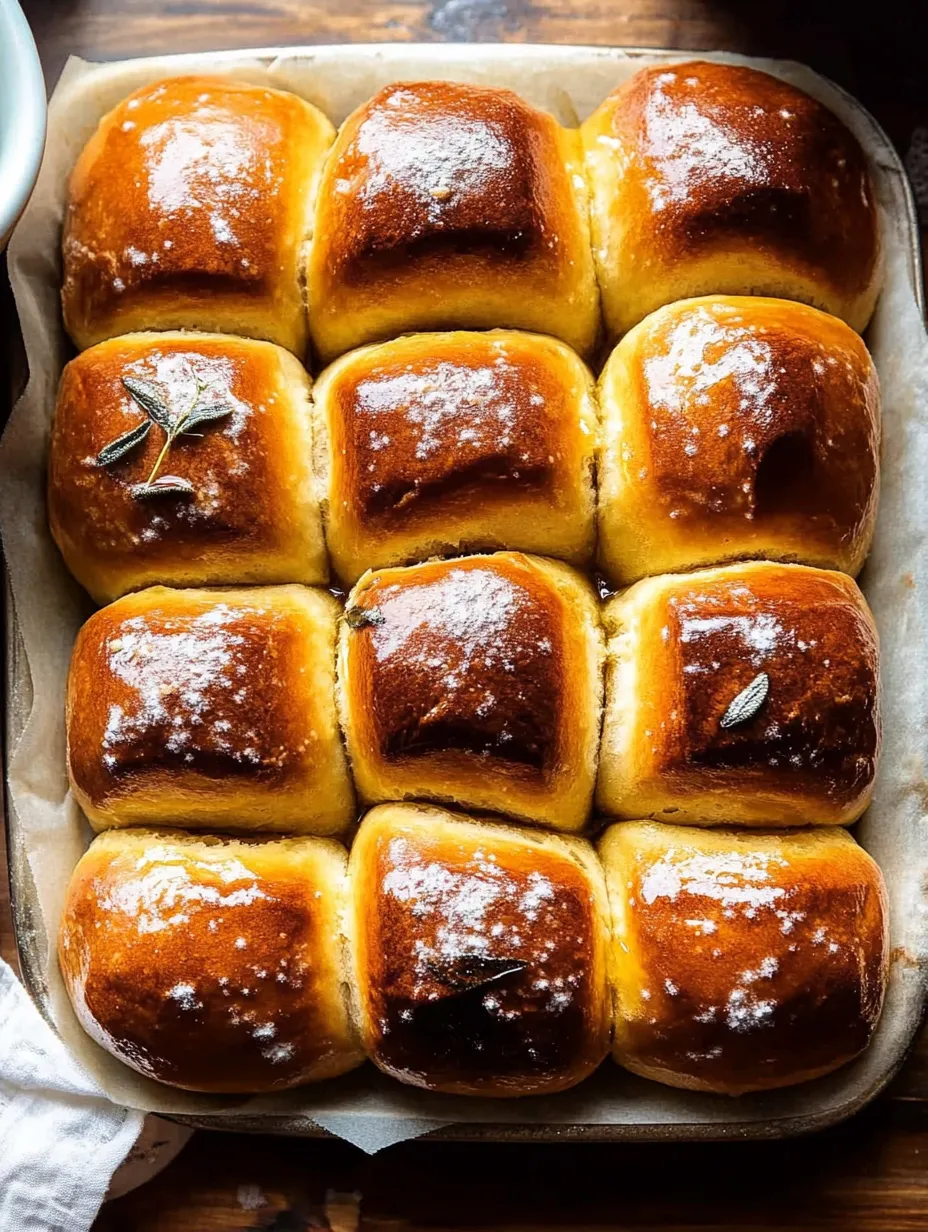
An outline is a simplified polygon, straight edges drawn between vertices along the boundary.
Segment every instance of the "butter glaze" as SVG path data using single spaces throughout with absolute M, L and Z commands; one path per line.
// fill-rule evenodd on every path
M 785 832 L 777 836 L 724 830 L 698 831 L 681 827 L 632 822 L 610 828 L 601 845 L 616 924 L 612 955 L 617 1001 L 616 1059 L 634 1071 L 673 1085 L 732 1093 L 788 1085 L 834 1069 L 864 1049 L 876 1026 L 883 1003 L 887 958 L 885 889 L 876 863 L 842 831 Z
M 101 1046 L 144 1075 L 185 1089 L 228 1093 L 278 1090 L 344 1072 L 363 1060 L 342 1001 L 339 937 L 346 859 L 337 844 L 315 839 L 239 840 L 209 836 L 198 839 L 178 831 L 133 830 L 99 836 L 77 866 L 68 891 L 59 938 L 59 959 L 65 982 L 82 1025 Z
M 866 160 L 859 143 L 829 109 L 787 82 L 745 66 L 696 61 L 642 69 L 616 90 L 583 125 L 581 131 L 591 178 L 594 251 L 609 331 L 617 337 L 664 303 L 706 293 L 779 295 L 824 307 L 863 331 L 873 309 L 880 276 L 880 242 L 876 206 Z
M 579 829 L 589 815 L 599 727 L 601 636 L 595 598 L 587 581 L 562 564 L 516 553 L 498 553 L 368 573 L 352 591 L 340 635 L 339 678 L 343 722 L 355 777 L 363 801 L 414 798 L 438 799 L 546 823 L 558 829 Z
M 408 761 L 453 749 L 468 759 L 489 756 L 515 774 L 542 781 L 555 770 L 559 757 L 559 714 L 563 698 L 561 678 L 565 665 L 559 603 L 545 586 L 494 561 L 479 564 L 468 561 L 433 567 L 423 566 L 402 582 L 371 582 L 357 599 L 362 611 L 376 608 L 383 620 L 361 633 L 370 650 L 365 656 L 371 683 L 374 720 L 380 733 L 379 754 L 387 760 Z
M 344 356 L 321 375 L 316 386 L 317 437 L 327 440 L 326 456 L 320 468 L 327 491 L 328 544 L 336 573 L 353 581 L 368 567 L 407 563 L 434 555 L 498 547 L 532 550 L 575 563 L 587 563 L 592 555 L 594 507 L 593 471 L 598 429 L 591 374 L 573 352 L 554 339 L 512 331 L 460 332 L 412 335 Z
M 310 384 L 303 369 L 287 352 L 265 343 L 206 334 L 138 334 L 100 344 L 74 359 L 65 369 L 59 390 L 49 453 L 49 518 L 52 531 L 72 572 L 100 602 L 152 582 L 209 583 L 324 581 L 327 575 L 320 511 L 312 486 Z M 103 447 L 147 418 L 129 393 L 122 380 L 135 377 L 156 385 L 177 420 L 193 403 L 199 381 L 202 401 L 228 405 L 232 414 L 176 438 L 167 460 L 167 471 L 187 480 L 194 489 L 189 499 L 138 498 L 134 491 L 145 482 L 166 439 L 162 428 L 153 426 L 146 440 L 117 462 L 103 467 L 96 461 Z
M 311 326 L 316 347 L 327 360 L 360 344 L 415 329 L 506 326 L 540 330 L 559 336 L 583 353 L 590 351 L 598 328 L 598 302 L 589 249 L 585 192 L 577 134 L 561 128 L 550 115 L 531 107 L 511 91 L 436 80 L 388 85 L 351 115 L 342 127 L 321 183 L 308 276 Z
M 644 580 L 607 605 L 605 620 L 612 637 L 597 801 L 607 815 L 630 818 L 649 817 L 688 824 L 797 825 L 850 824 L 863 812 L 872 795 L 881 744 L 879 646 L 872 615 L 855 583 L 842 574 L 797 566 L 755 562 Z M 722 723 L 732 703 L 762 672 L 767 678 L 767 690 L 759 709 L 731 727 Z
M 436 809 L 389 805 L 373 811 L 363 823 L 352 858 L 354 902 L 359 939 L 359 979 L 368 1050 L 379 1066 L 403 1081 L 433 1089 L 505 1096 L 560 1089 L 581 1080 L 605 1054 L 607 1038 L 600 875 L 585 844 L 546 837 L 540 845 L 512 828 L 472 822 Z
M 872 624 L 857 602 L 823 580 L 804 578 L 794 581 L 789 575 L 688 588 L 683 583 L 667 603 L 668 642 L 675 652 L 674 725 L 669 726 L 658 772 L 685 777 L 692 771 L 714 775 L 737 771 L 808 791 L 821 790 L 839 807 L 856 800 L 875 777 L 879 713 L 876 644 Z M 765 704 L 755 717 L 729 730 L 719 724 L 730 702 L 761 670 L 769 674 L 770 688 Z
M 72 657 L 67 704 L 69 771 L 77 800 L 97 827 L 155 822 L 200 827 L 335 833 L 347 824 L 353 809 L 353 796 L 335 721 L 333 653 L 338 606 L 331 597 L 301 586 L 220 591 L 151 589 L 127 597 L 96 613 L 80 630 Z
M 604 443 L 600 472 L 599 557 L 612 578 L 621 584 L 642 575 L 751 556 L 798 561 L 858 572 L 872 538 L 879 492 L 880 398 L 876 370 L 860 338 L 839 320 L 798 303 L 763 298 L 715 296 L 673 304 L 651 315 L 624 338 L 608 361 L 600 382 Z
M 105 116 L 76 164 L 71 180 L 63 243 L 64 273 L 62 294 L 66 327 L 80 348 L 135 328 L 208 328 L 270 339 L 301 354 L 306 340 L 298 270 L 301 247 L 308 233 L 311 190 L 334 131 L 323 115 L 297 96 L 216 77 L 178 77 L 141 88 Z

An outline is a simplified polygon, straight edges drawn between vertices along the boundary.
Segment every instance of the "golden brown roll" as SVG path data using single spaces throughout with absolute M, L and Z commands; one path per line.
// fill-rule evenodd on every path
M 178 590 L 156 587 L 125 597 L 91 617 L 79 632 L 72 655 L 67 694 L 68 765 L 73 793 L 95 829 L 152 823 L 202 828 L 330 834 L 343 830 L 354 817 L 354 798 L 338 728 L 334 692 L 335 630 L 340 607 L 329 594 L 298 585 L 236 590 Z
M 103 342 L 78 356 L 64 369 L 51 439 L 49 467 L 49 516 L 52 533 L 70 570 L 100 604 L 127 592 L 158 582 L 180 585 L 321 582 L 329 575 L 313 475 L 310 383 L 304 369 L 290 353 L 272 344 L 216 335 L 142 333 Z
M 610 968 L 616 1018 L 614 1056 L 619 1063 L 642 1076 L 674 1086 L 733 1095 L 794 1084 L 831 1072 L 866 1048 L 881 1013 L 888 968 L 888 907 L 882 875 L 874 860 L 844 831 L 815 829 L 771 834 L 730 830 L 702 830 L 644 822 L 629 822 L 610 827 L 600 845 L 612 909 Z
M 367 568 L 403 564 L 437 554 L 505 548 L 539 552 L 578 564 L 588 563 L 593 553 L 595 498 L 593 476 L 597 421 L 591 373 L 570 349 L 552 338 L 506 331 L 414 335 L 356 351 L 337 361 L 320 376 L 315 389 L 315 434 L 328 547 L 336 573 L 351 585 Z
M 378 1066 L 401 1081 L 447 1093 L 507 1097 L 558 1091 L 580 1082 L 601 1062 L 609 1047 L 610 1011 L 606 977 L 607 902 L 602 871 L 589 844 L 579 839 L 533 833 L 511 826 L 492 824 L 422 805 L 396 804 L 375 808 L 363 821 L 350 856 L 351 925 L 354 980 L 364 1047 Z
M 602 566 L 618 585 L 642 576 L 751 556 L 791 560 L 858 573 L 872 539 L 879 489 L 880 401 L 876 371 L 861 338 L 837 318 L 792 301 L 718 296 L 675 303 L 652 314 L 627 334 L 609 359 L 600 380 L 603 444 L 599 470 L 599 558 Z
M 581 829 L 590 815 L 602 702 L 602 639 L 597 602 L 587 579 L 558 562 L 511 552 L 385 570 L 365 575 L 350 594 L 339 643 L 339 704 L 357 791 L 364 802 L 426 798 L 499 813 L 569 831 Z
M 604 814 L 625 818 L 651 817 L 678 823 L 768 825 L 847 824 L 856 820 L 870 802 L 880 747 L 879 654 L 877 634 L 869 608 L 855 583 L 846 575 L 794 565 L 753 562 L 689 574 L 645 579 L 605 607 L 608 650 L 606 701 L 596 804 Z
M 214 835 L 190 836 L 179 831 L 125 830 L 98 836 L 77 865 L 68 890 L 59 935 L 59 965 L 79 1023 L 100 1046 L 142 1074 L 177 1087 L 204 1092 L 243 1093 L 277 1090 L 339 1075 L 365 1059 L 349 1017 L 345 959 L 346 855 L 339 843 L 316 838 L 238 839 Z
M 768 295 L 807 302 L 841 317 L 861 332 L 871 316 L 881 279 L 879 220 L 866 160 L 858 141 L 829 109 L 792 85 L 750 67 L 695 61 L 643 69 L 610 95 L 581 127 L 592 197 L 591 228 L 606 325 L 611 337 L 620 336 L 655 309 L 677 300 L 713 293 Z
M 587 194 L 579 136 L 508 90 L 436 81 L 388 85 L 347 119 L 339 133 L 320 186 L 308 272 L 310 326 L 315 346 L 325 361 L 360 345 L 412 330 L 511 327 L 556 335 L 584 354 L 591 350 L 599 330 L 599 303 L 590 249 Z
M 301 278 L 321 164 L 336 134 L 323 113 L 293 94 L 245 84 L 228 77 L 176 77 L 142 87 L 104 116 L 73 170 L 65 219 L 63 305 L 66 328 L 79 349 L 132 330 L 192 328 L 266 339 L 302 355 L 308 338 Z

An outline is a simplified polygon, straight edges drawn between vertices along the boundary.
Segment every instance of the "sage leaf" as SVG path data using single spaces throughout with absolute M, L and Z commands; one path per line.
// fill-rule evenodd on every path
M 368 626 L 379 626 L 385 622 L 385 617 L 378 607 L 363 608 L 356 605 L 346 609 L 345 618 L 350 628 L 359 629 Z
M 122 376 L 122 384 L 134 400 L 158 426 L 170 434 L 172 427 L 172 419 L 169 406 L 159 388 L 151 382 L 130 376 Z
M 182 431 L 185 435 L 191 428 L 203 423 L 215 421 L 226 417 L 232 414 L 233 410 L 232 406 L 226 403 L 217 402 L 197 406 L 185 417 L 182 427 Z
M 142 443 L 147 437 L 151 428 L 151 419 L 146 419 L 106 445 L 99 453 L 95 459 L 98 466 L 107 466 L 118 460 Z
M 477 954 L 463 954 L 450 958 L 427 959 L 425 965 L 430 975 L 453 992 L 462 993 L 485 987 L 509 976 L 521 973 L 528 967 L 528 962 L 518 959 Z
M 194 495 L 194 487 L 186 480 L 178 476 L 167 475 L 156 478 L 150 483 L 136 485 L 131 494 L 137 499 L 144 499 L 165 496 L 177 496 L 188 497 Z
M 768 696 L 770 681 L 767 673 L 761 672 L 732 700 L 720 722 L 722 728 L 727 729 L 737 726 L 753 718 L 762 707 Z

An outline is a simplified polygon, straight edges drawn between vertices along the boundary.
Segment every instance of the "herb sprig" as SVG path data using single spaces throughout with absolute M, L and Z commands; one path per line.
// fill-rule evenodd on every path
M 769 693 L 770 681 L 767 673 L 761 672 L 732 700 L 719 723 L 722 728 L 727 729 L 737 726 L 755 717 L 765 702 Z
M 180 436 L 202 437 L 203 433 L 192 431 L 196 427 L 225 418 L 233 412 L 230 404 L 219 400 L 202 400 L 209 387 L 195 375 L 195 393 L 187 407 L 175 415 L 161 388 L 152 382 L 131 376 L 122 376 L 122 384 L 138 407 L 147 415 L 146 419 L 105 446 L 96 457 L 97 465 L 108 466 L 124 457 L 146 440 L 153 424 L 165 432 L 165 440 L 146 482 L 133 486 L 132 495 L 138 499 L 169 495 L 186 497 L 194 495 L 194 488 L 187 479 L 173 475 L 158 475 L 172 447 Z
M 385 617 L 381 610 L 375 606 L 365 608 L 355 605 L 346 609 L 345 614 L 346 621 L 350 628 L 354 630 L 381 625 L 385 623 Z

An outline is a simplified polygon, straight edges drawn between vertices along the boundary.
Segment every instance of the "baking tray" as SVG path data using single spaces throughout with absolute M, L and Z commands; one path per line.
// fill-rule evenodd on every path
M 910 1047 L 925 1006 L 928 946 L 896 946 L 892 952 L 892 986 L 901 996 L 905 1014 L 891 1000 L 872 1049 L 854 1064 L 805 1086 L 734 1100 L 657 1087 L 606 1062 L 594 1079 L 624 1112 L 621 1122 L 581 1123 L 571 1120 L 572 1091 L 544 1101 L 494 1106 L 493 1116 L 448 1124 L 448 1111 L 430 1117 L 429 1094 L 400 1089 L 367 1067 L 336 1082 L 363 1083 L 386 1090 L 404 1110 L 395 1115 L 410 1124 L 396 1139 L 427 1133 L 430 1138 L 493 1141 L 620 1141 L 775 1138 L 822 1128 L 846 1118 L 871 1100 L 892 1079 Z M 387 45 L 277 49 L 170 57 L 127 64 L 138 79 L 189 71 L 231 71 L 244 62 L 284 67 L 282 85 L 290 83 L 286 66 L 299 62 L 330 71 L 340 65 L 346 76 L 371 70 L 374 87 L 389 80 L 443 76 L 521 86 L 531 80 L 533 100 L 541 105 L 570 92 L 568 82 L 575 76 L 613 66 L 618 79 L 646 63 L 703 57 L 758 65 L 797 82 L 855 120 L 853 125 L 869 146 L 889 227 L 902 244 L 906 279 L 920 314 L 925 315 L 916 209 L 900 159 L 877 123 L 844 91 L 800 66 L 713 53 L 683 53 L 673 50 L 495 45 L 478 48 L 428 45 Z M 48 979 L 49 940 L 41 914 L 27 849 L 27 830 L 18 814 L 5 775 L 5 815 L 15 936 L 24 983 L 48 1022 L 55 1021 Z M 32 708 L 32 681 L 8 576 L 3 572 L 3 624 L 4 752 L 9 762 Z M 292 1106 L 276 1110 L 263 1106 L 259 1109 L 246 1107 L 220 1112 L 174 1112 L 177 1120 L 202 1128 L 309 1136 L 327 1135 L 334 1118 L 310 1115 Z M 914 846 L 905 854 L 920 868 L 926 867 L 924 853 Z M 916 513 L 928 532 L 928 505 Z M 119 66 L 100 66 L 101 76 L 119 71 Z M 916 910 L 926 911 L 923 887 Z M 335 1132 L 359 1141 L 336 1123 Z M 533 83 L 546 79 L 544 91 Z

